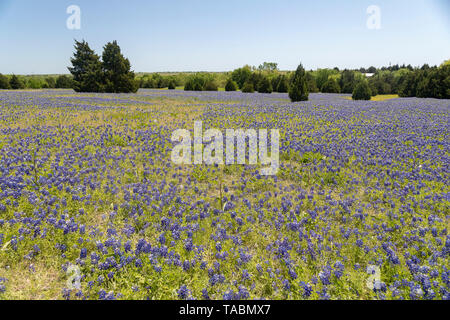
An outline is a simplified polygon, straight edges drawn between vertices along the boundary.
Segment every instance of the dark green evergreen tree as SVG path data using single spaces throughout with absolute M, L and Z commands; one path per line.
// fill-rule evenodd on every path
M 303 64 L 300 64 L 294 74 L 291 80 L 290 88 L 289 89 L 289 96 L 292 102 L 300 101 L 304 101 L 308 100 L 309 93 L 308 91 L 306 79 L 306 73 L 302 65 Z
M 84 40 L 80 42 L 75 39 L 75 52 L 73 58 L 71 58 L 72 67 L 68 67 L 68 69 L 73 76 L 73 87 L 76 92 L 102 92 L 104 88 L 103 83 L 103 79 L 102 66 L 99 57 L 89 46 Z
M 18 77 L 16 75 L 12 75 L 9 82 L 11 89 L 24 89 L 25 87 L 25 85 L 23 81 Z
M 230 78 L 230 79 L 227 80 L 225 87 L 225 91 L 235 91 L 239 88 L 238 87 L 237 83 Z
M 174 79 L 170 79 L 168 82 L 168 89 L 170 90 L 174 90 L 176 87 L 176 81 Z
M 138 85 L 134 78 L 135 78 L 134 72 L 130 70 L 130 61 L 122 55 L 120 48 L 116 41 L 106 43 L 102 56 L 102 69 L 104 73 L 105 87 L 105 92 L 124 93 L 136 92 L 138 89 Z
M 0 89 L 9 89 L 11 88 L 10 83 L 8 77 L 0 73 Z
M 277 87 L 278 89 L 279 82 L 281 78 L 281 75 L 279 75 L 277 76 L 272 78 L 271 81 L 272 87 L 274 92 L 277 92 Z
M 341 90 L 342 93 L 352 93 L 354 89 L 356 84 L 355 77 L 355 73 L 351 70 L 347 70 L 346 68 L 342 73 L 340 79 L 339 78 L 339 83 Z
M 254 90 L 258 91 L 258 88 L 259 84 L 263 78 L 265 76 L 260 72 L 253 72 L 248 80 L 249 83 L 250 81 L 253 85 Z
M 282 93 L 287 93 L 289 89 L 289 85 L 287 77 L 285 75 L 281 75 L 278 82 L 276 91 Z
M 398 93 L 400 97 L 416 97 L 417 79 L 418 72 L 416 71 L 412 71 L 407 74 L 404 80 L 400 85 L 399 91 Z
M 272 93 L 273 90 L 271 82 L 266 76 L 262 76 L 258 84 L 257 89 L 259 93 Z
M 316 78 L 313 76 L 312 72 L 306 72 L 306 77 L 308 92 L 310 93 L 314 93 L 319 92 L 319 90 L 317 86 Z
M 254 87 L 252 82 L 248 81 L 249 82 L 246 82 L 243 86 L 241 91 L 244 93 L 253 93 L 254 91 Z

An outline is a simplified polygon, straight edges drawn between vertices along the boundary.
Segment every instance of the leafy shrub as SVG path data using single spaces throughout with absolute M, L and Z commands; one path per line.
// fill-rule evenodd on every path
M 352 93 L 354 89 L 356 84 L 355 75 L 354 71 L 345 69 L 347 70 L 343 71 L 339 80 L 339 83 L 342 93 Z
M 252 72 L 250 66 L 246 65 L 246 66 L 237 69 L 233 71 L 231 75 L 231 79 L 236 82 L 239 88 L 242 89 L 244 85 L 250 78 L 252 74 Z
M 4 75 L 0 73 L 0 89 L 9 89 L 11 88 L 10 85 L 8 77 L 7 77 Z
M 236 91 L 238 88 L 238 86 L 236 82 L 231 79 L 228 79 L 225 86 L 225 91 Z
M 60 75 L 56 80 L 55 88 L 72 88 L 73 86 L 73 82 L 71 78 L 71 77 L 64 75 Z
M 199 74 L 192 75 L 194 76 L 189 77 L 185 84 L 184 90 L 189 91 L 202 91 L 206 83 L 206 81 L 203 76 Z
M 340 89 L 339 85 L 335 79 L 331 78 L 329 78 L 323 85 L 321 89 L 321 92 L 326 93 L 340 93 Z
M 174 90 L 176 88 L 176 84 L 175 80 L 170 80 L 168 84 L 168 89 L 170 90 Z
M 352 97 L 353 100 L 370 100 L 371 98 L 371 91 L 367 81 L 360 81 L 356 86 L 353 92 Z
M 45 80 L 45 82 L 47 86 L 47 88 L 55 88 L 56 86 L 56 81 L 54 77 L 47 77 Z
M 272 85 L 270 81 L 267 77 L 263 76 L 259 82 L 258 85 L 257 90 L 258 88 L 258 92 L 263 93 L 272 93 L 273 90 Z
M 193 75 L 192 75 L 186 80 L 184 90 L 189 91 L 217 91 L 218 89 L 218 85 L 213 75 L 204 73 L 197 73 Z
M 289 88 L 288 80 L 286 76 L 285 75 L 281 75 L 279 78 L 279 79 L 276 90 L 277 92 L 284 93 L 288 92 Z
M 254 87 L 252 83 L 251 82 L 247 82 L 243 85 L 242 90 L 242 92 L 247 93 L 253 93 L 254 91 Z
M 25 85 L 21 79 L 15 75 L 12 75 L 12 76 L 9 83 L 10 83 L 10 87 L 13 89 L 21 89 L 25 88 Z
M 218 91 L 218 87 L 217 83 L 213 80 L 210 80 L 206 82 L 203 89 L 205 91 Z

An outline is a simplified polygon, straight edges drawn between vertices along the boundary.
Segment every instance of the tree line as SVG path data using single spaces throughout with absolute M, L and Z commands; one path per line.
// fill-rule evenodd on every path
M 279 70 L 277 63 L 265 62 L 257 67 L 246 65 L 230 72 L 214 73 L 201 72 L 195 73 L 180 72 L 163 75 L 156 73 L 137 76 L 130 69 L 130 63 L 122 54 L 116 40 L 105 45 L 101 60 L 85 41 L 76 41 L 74 56 L 71 60 L 73 66 L 68 68 L 72 76 L 62 75 L 57 77 L 15 76 L 5 76 L 0 74 L 0 88 L 4 89 L 41 88 L 72 88 L 77 91 L 100 92 L 135 92 L 139 88 L 166 88 L 170 89 L 181 88 L 185 90 L 204 91 L 217 91 L 220 87 L 228 91 L 256 92 L 264 93 L 298 91 L 300 88 L 292 88 L 293 84 L 297 82 L 308 92 L 341 93 L 352 94 L 353 99 L 366 99 L 379 94 L 397 94 L 402 97 L 450 98 L 450 59 L 438 66 L 430 66 L 426 64 L 421 67 L 413 67 L 409 65 L 396 65 L 378 68 L 373 67 L 356 69 L 320 69 L 307 71 L 302 67 L 294 72 Z
M 262 93 L 283 92 L 288 92 L 292 89 L 299 90 L 298 88 L 291 88 L 294 83 L 299 82 L 301 86 L 307 86 L 300 91 L 331 93 L 342 93 L 351 94 L 354 100 L 370 100 L 372 96 L 380 94 L 397 94 L 402 97 L 450 98 L 450 60 L 445 62 L 438 67 L 425 65 L 421 67 L 403 66 L 397 65 L 379 68 L 371 67 L 367 68 L 338 70 L 338 68 L 305 71 L 302 65 L 300 69 L 293 72 L 279 70 L 276 63 L 265 62 L 258 67 L 244 66 L 227 73 L 196 73 L 192 74 L 182 73 L 174 74 L 164 77 L 157 73 L 152 75 L 145 75 L 141 81 L 141 87 L 154 88 L 169 88 L 182 87 L 186 90 L 205 91 L 216 91 L 220 86 L 227 91 L 258 92 Z
M 59 89 L 68 89 L 73 88 L 73 82 L 72 77 L 67 75 L 51 76 L 21 76 L 13 75 L 9 76 L 0 74 L 0 89 L 52 89 L 56 88 Z
M 234 82 L 237 88 L 245 92 L 251 92 L 256 91 L 264 93 L 279 92 L 289 92 L 291 85 L 295 82 L 294 78 L 300 73 L 308 92 L 339 93 L 351 93 L 354 99 L 366 99 L 379 94 L 397 94 L 402 97 L 418 97 L 446 99 L 450 99 L 450 59 L 438 67 L 425 65 L 421 67 L 401 66 L 383 67 L 379 69 L 372 67 L 366 69 L 362 68 L 358 70 L 322 69 L 308 71 L 300 70 L 293 72 L 280 72 L 276 66 L 269 69 L 263 65 L 258 68 L 247 66 L 234 70 L 231 74 L 228 82 Z

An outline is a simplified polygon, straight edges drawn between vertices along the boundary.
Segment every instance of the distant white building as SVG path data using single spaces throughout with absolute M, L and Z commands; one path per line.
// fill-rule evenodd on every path
M 364 73 L 365 77 L 372 77 L 374 74 L 375 73 Z

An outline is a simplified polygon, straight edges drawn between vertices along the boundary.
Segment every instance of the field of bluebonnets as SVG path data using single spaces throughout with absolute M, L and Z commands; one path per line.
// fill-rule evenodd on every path
M 360 299 L 450 299 L 450 293 L 450 192 L 449 183 L 450 141 L 449 136 L 450 100 L 403 98 L 380 101 L 352 101 L 340 94 L 311 94 L 308 102 L 290 103 L 286 94 L 248 94 L 237 92 L 194 92 L 159 90 L 141 90 L 136 94 L 77 94 L 70 90 L 1 91 L 0 99 L 0 299 Z M 172 130 L 182 128 L 192 129 L 194 120 L 203 120 L 203 128 L 274 128 L 280 130 L 280 168 L 276 176 L 260 176 L 258 166 L 241 165 L 223 166 L 194 165 L 178 166 L 170 161 Z

